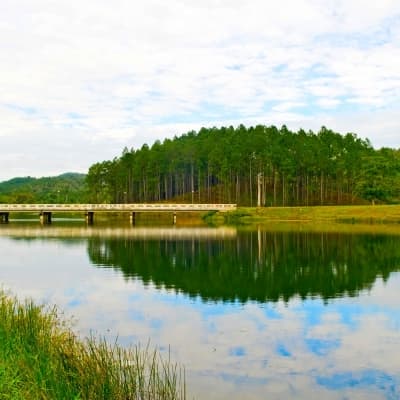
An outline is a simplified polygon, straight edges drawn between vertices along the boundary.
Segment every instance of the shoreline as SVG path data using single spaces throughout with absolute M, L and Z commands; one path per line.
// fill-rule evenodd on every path
M 311 222 L 358 223 L 363 223 L 400 224 L 400 205 L 354 205 L 352 206 L 311 206 L 281 207 L 238 207 L 236 211 L 219 212 L 205 217 L 206 221 L 213 223 L 237 223 L 244 224 L 270 222 Z
M 109 344 L 104 338 L 91 336 L 81 339 L 73 332 L 69 323 L 63 319 L 56 306 L 38 305 L 29 299 L 22 301 L 0 289 L 0 352 L 3 356 L 0 371 L 0 392 L 8 398 L 17 400 L 38 398 L 49 399 L 88 399 L 121 400 L 137 398 L 149 400 L 182 400 L 186 398 L 185 377 L 181 367 L 162 357 L 158 351 L 147 346 L 133 345 L 128 348 L 121 347 L 116 342 Z

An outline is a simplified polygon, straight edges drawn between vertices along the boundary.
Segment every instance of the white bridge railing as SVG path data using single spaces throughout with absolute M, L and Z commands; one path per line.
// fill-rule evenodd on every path
M 115 212 L 124 211 L 128 212 L 151 211 L 169 211 L 173 212 L 178 211 L 228 211 L 235 210 L 238 206 L 235 204 L 149 204 L 145 203 L 139 204 L 128 204 L 122 203 L 124 204 L 0 204 L 0 212 L 33 212 L 37 211 L 42 212 L 71 212 L 75 211 L 94 212 Z

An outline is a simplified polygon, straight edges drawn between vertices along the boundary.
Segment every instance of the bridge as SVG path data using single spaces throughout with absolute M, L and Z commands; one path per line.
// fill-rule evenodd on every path
M 52 214 L 56 212 L 65 213 L 72 213 L 83 212 L 86 218 L 87 224 L 93 224 L 94 218 L 94 214 L 100 212 L 105 213 L 109 212 L 125 213 L 129 213 L 131 222 L 135 224 L 136 213 L 143 212 L 168 212 L 173 214 L 173 223 L 176 224 L 177 212 L 196 212 L 219 211 L 223 212 L 235 210 L 237 208 L 236 204 L 171 204 L 153 203 L 131 204 L 125 203 L 121 204 L 0 204 L 0 223 L 9 223 L 9 216 L 11 212 L 22 213 L 20 212 L 39 213 L 40 221 L 44 224 L 50 224 L 52 220 Z

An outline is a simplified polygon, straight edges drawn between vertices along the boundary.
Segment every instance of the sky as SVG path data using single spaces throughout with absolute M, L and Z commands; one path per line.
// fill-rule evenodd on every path
M 341 133 L 352 132 L 369 139 L 375 148 L 385 147 L 400 148 L 400 0 L 200 0 L 84 0 L 0 0 L 0 181 L 19 176 L 50 176 L 72 171 L 85 172 L 94 163 L 119 156 L 125 146 L 135 148 L 203 127 L 238 125 L 286 125 L 293 130 L 303 129 L 317 132 L 322 125 Z

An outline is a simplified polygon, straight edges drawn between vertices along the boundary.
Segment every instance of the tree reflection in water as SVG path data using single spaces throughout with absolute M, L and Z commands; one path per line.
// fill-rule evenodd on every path
M 302 298 L 313 297 L 320 297 L 325 300 L 337 297 L 357 295 L 360 291 L 370 289 L 378 276 L 386 280 L 392 271 L 398 271 L 400 266 L 400 236 L 385 235 L 295 232 L 268 232 L 259 230 L 248 232 L 239 232 L 233 237 L 222 238 L 214 237 L 209 238 L 196 236 L 179 238 L 167 237 L 141 239 L 137 238 L 110 238 L 92 237 L 88 239 L 88 252 L 92 263 L 99 266 L 116 268 L 122 272 L 126 278 L 135 277 L 147 284 L 151 283 L 158 287 L 165 287 L 195 297 L 199 296 L 206 301 L 242 302 L 253 301 L 262 302 L 283 300 L 288 301 L 297 295 Z

